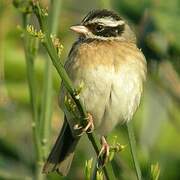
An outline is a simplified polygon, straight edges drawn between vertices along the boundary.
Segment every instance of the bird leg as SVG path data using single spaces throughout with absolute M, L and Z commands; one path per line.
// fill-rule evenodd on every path
M 93 117 L 92 116 L 89 112 L 88 115 L 85 119 L 88 123 L 86 123 L 88 124 L 84 127 L 80 125 L 76 124 L 74 127 L 75 130 L 79 130 L 82 132 L 77 136 L 80 136 L 86 132 L 88 133 L 92 133 L 94 129 Z
M 98 156 L 99 161 L 98 162 L 98 167 L 102 167 L 107 163 L 109 156 L 110 151 L 110 147 L 107 142 L 104 136 L 102 136 L 101 139 L 101 144 L 102 146 Z
M 93 118 L 91 114 L 89 113 L 88 112 L 88 117 L 86 119 L 88 123 L 82 130 L 85 132 L 90 133 L 92 133 L 94 131 L 94 127 Z

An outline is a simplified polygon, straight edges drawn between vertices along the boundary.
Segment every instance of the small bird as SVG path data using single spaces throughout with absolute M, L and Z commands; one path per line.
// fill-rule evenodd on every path
M 70 29 L 78 34 L 78 38 L 71 48 L 69 55 L 65 64 L 65 68 L 75 87 L 78 87 L 83 81 L 84 87 L 80 94 L 80 98 L 90 116 L 88 126 L 83 129 L 86 130 L 95 128 L 95 132 L 102 136 L 102 143 L 107 144 L 104 137 L 109 134 L 118 123 L 126 123 L 131 120 L 140 103 L 140 100 L 143 89 L 143 84 L 146 78 L 146 73 L 147 69 L 146 60 L 142 52 L 136 45 L 136 38 L 134 33 L 124 19 L 123 19 L 115 12 L 104 9 L 102 10 L 94 10 L 88 13 L 79 25 L 72 26 Z M 63 175 L 67 175 L 69 171 L 74 154 L 75 148 L 80 138 L 75 132 L 75 125 L 72 120 L 67 111 L 65 111 L 65 120 L 59 136 L 44 166 L 43 171 L 45 173 L 56 171 Z M 67 93 L 62 82 L 60 97 L 60 105 L 64 110 L 64 100 Z

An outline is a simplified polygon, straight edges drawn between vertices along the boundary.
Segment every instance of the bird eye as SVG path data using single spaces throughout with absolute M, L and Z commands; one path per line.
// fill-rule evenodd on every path
M 105 29 L 104 28 L 102 25 L 97 25 L 95 28 L 96 31 L 99 32 Z

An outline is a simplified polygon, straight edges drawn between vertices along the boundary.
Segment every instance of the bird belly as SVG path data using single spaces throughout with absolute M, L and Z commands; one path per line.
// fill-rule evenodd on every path
M 91 69 L 79 70 L 78 74 L 77 72 L 74 81 L 75 86 L 78 86 L 78 84 L 82 83 L 84 84 L 81 94 L 80 92 L 80 97 L 86 110 L 93 116 L 95 128 L 99 127 L 101 124 L 104 112 L 105 107 L 109 100 L 109 96 L 111 89 L 111 83 L 112 79 L 113 71 L 108 68 L 99 66 L 97 68 Z
M 145 79 L 146 73 L 146 63 L 145 58 L 139 49 L 133 44 L 113 41 L 113 46 L 116 46 L 112 51 L 108 50 L 112 47 L 112 42 L 102 43 L 101 42 L 97 43 L 98 42 L 89 43 L 78 46 L 78 50 L 72 52 L 65 66 L 68 73 L 75 87 L 78 87 L 81 83 L 85 84 L 80 94 L 80 97 L 86 109 L 93 117 L 95 128 L 98 133 L 102 135 L 106 135 L 114 128 L 117 123 L 121 123 L 129 121 L 132 117 L 136 110 L 139 104 L 142 91 L 143 83 Z M 69 124 L 71 123 L 69 120 Z
M 104 66 L 97 66 L 96 68 L 92 69 L 79 70 L 74 80 L 74 84 L 77 86 L 83 81 L 84 87 L 80 95 L 81 100 L 82 100 L 87 112 L 91 113 L 93 117 L 96 130 L 99 134 L 104 135 L 108 134 L 118 123 L 122 123 L 127 121 L 131 119 L 139 104 L 142 90 L 142 79 L 138 72 L 132 69 L 127 66 L 123 67 L 122 70 L 115 72 L 113 67 L 111 68 Z
M 122 71 L 118 73 L 114 73 L 114 77 L 111 84 L 110 92 L 108 100 L 104 108 L 104 112 L 103 117 L 101 120 L 101 123 L 97 130 L 98 130 L 99 134 L 104 135 L 108 134 L 117 124 L 118 123 L 124 123 L 132 119 L 132 117 L 136 110 L 139 105 L 142 91 L 143 82 L 142 78 L 138 75 L 138 73 L 131 70 L 132 71 L 125 71 L 125 69 L 122 70 Z

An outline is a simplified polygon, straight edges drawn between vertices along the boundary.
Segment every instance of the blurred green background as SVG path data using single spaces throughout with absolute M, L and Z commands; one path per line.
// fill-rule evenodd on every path
M 66 58 L 69 50 L 76 37 L 69 29 L 70 26 L 79 22 L 90 10 L 104 7 L 115 10 L 127 20 L 137 34 L 138 45 L 142 50 L 146 57 L 148 65 L 148 76 L 141 105 L 133 120 L 137 143 L 138 156 L 142 171 L 143 178 L 147 179 L 150 172 L 150 165 L 159 162 L 161 170 L 160 180 L 180 180 L 180 81 L 179 77 L 180 71 L 180 0 L 174 0 L 169 1 L 159 0 L 113 0 L 109 1 L 105 0 L 96 1 L 78 0 L 62 0 L 59 20 L 58 35 L 64 47 L 62 54 L 62 63 Z M 35 159 L 31 126 L 32 119 L 30 106 L 26 72 L 26 68 L 22 38 L 17 26 L 21 24 L 21 18 L 20 14 L 13 6 L 11 1 L 0 0 L 0 179 L 32 179 L 35 166 Z M 68 178 L 61 178 L 64 179 L 83 179 L 84 175 L 83 173 L 86 160 L 90 159 L 94 154 L 90 144 L 85 135 L 78 146 L 71 170 Z M 60 84 L 60 79 L 54 68 L 53 71 L 53 101 L 52 126 L 50 144 L 52 145 L 57 136 L 63 121 L 63 115 L 58 105 L 58 95 Z M 127 180 L 136 179 L 130 154 L 128 147 L 117 155 L 116 159 L 121 179 Z M 42 47 L 36 60 L 36 75 L 38 82 L 39 97 L 41 98 L 42 80 L 44 65 L 44 58 L 46 53 Z M 118 135 L 118 141 L 122 144 L 128 144 L 127 135 L 123 126 L 118 126 L 109 137 L 110 141 L 114 135 Z M 55 173 L 48 176 L 48 179 L 60 179 Z M 42 1 L 45 6 L 49 5 L 47 1 Z

